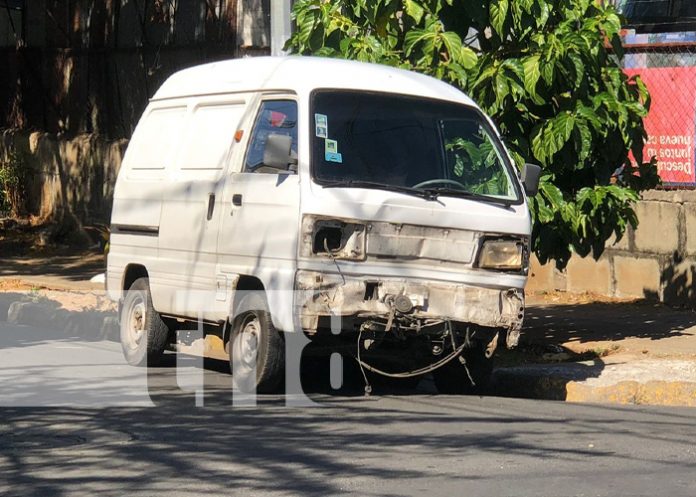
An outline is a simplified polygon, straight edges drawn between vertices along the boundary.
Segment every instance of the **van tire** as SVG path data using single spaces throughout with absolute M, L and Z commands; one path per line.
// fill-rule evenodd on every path
M 265 297 L 262 291 L 247 291 L 239 301 L 235 310 L 231 337 L 228 346 L 230 369 L 233 375 L 233 381 L 236 388 L 243 392 L 272 393 L 276 392 L 284 376 L 285 362 L 285 346 L 283 336 L 273 325 Z
M 462 353 L 467 365 L 462 364 L 459 356 L 433 372 L 433 379 L 439 393 L 459 395 L 464 394 L 480 394 L 484 392 L 490 381 L 493 369 L 493 358 L 486 357 L 484 345 L 479 343 L 476 347 L 464 349 Z M 471 383 L 472 378 L 475 384 Z
M 159 363 L 169 340 L 169 329 L 153 306 L 148 278 L 142 277 L 135 280 L 126 293 L 121 310 L 120 323 L 120 337 L 123 353 L 128 364 L 135 366 L 151 366 Z

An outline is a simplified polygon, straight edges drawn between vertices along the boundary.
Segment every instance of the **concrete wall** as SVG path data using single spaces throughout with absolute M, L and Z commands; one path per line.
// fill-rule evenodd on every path
M 93 135 L 83 134 L 69 139 L 46 133 L 9 130 L 0 131 L 0 159 L 5 159 L 11 149 L 19 154 L 25 165 L 31 172 L 28 187 L 27 207 L 30 215 L 38 221 L 50 221 L 56 212 L 66 208 L 83 222 L 109 222 L 115 182 L 127 144 L 127 140 L 108 141 Z
M 635 230 L 631 230 L 619 241 L 610 246 L 598 261 L 591 258 L 572 257 L 566 269 L 560 273 L 551 262 L 542 266 L 534 259 L 527 291 L 533 292 L 558 290 L 576 293 L 589 292 L 605 296 L 646 298 L 676 305 L 694 305 L 696 301 L 696 191 L 651 191 L 645 193 L 636 209 L 640 226 Z

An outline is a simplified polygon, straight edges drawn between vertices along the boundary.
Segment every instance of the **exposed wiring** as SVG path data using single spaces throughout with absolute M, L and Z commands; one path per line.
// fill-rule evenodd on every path
M 364 379 L 365 385 L 365 395 L 368 396 L 372 393 L 372 388 L 370 384 L 366 374 L 363 368 L 369 368 L 369 366 L 364 364 L 360 357 L 361 344 L 362 328 L 361 326 L 358 336 L 357 347 L 357 356 L 356 361 L 357 361 Z
M 346 280 L 339 266 L 334 254 L 328 247 L 328 242 L 326 238 L 324 238 L 324 248 L 327 254 L 330 256 L 334 263 L 342 279 L 343 285 L 344 287 L 346 283 Z
M 359 332 L 357 346 L 357 357 L 354 357 L 358 363 L 366 383 L 366 394 L 368 388 L 370 388 L 364 369 L 387 377 L 398 378 L 407 378 L 417 376 L 431 372 L 448 363 L 455 358 L 460 355 L 462 351 L 466 348 L 467 342 L 456 348 L 451 323 L 447 321 L 447 327 L 450 334 L 453 347 L 453 351 L 445 357 L 428 366 L 419 369 L 398 373 L 389 373 L 381 370 L 362 361 L 360 354 L 361 345 L 362 327 Z M 463 364 L 472 383 L 474 384 L 468 369 L 465 363 Z
M 470 372 L 463 354 L 460 358 L 461 363 L 463 366 L 473 387 L 477 386 Z M 454 335 L 452 331 L 450 326 L 450 334 L 453 350 L 455 347 Z M 462 344 L 462 348 L 468 345 L 469 339 L 468 327 L 467 329 L 467 333 L 464 344 Z

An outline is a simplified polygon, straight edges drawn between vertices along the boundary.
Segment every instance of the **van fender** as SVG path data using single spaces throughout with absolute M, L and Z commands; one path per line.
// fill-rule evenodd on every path
M 230 297 L 229 321 L 234 320 L 235 306 L 244 291 L 261 291 L 265 293 L 266 300 L 273 324 L 275 328 L 284 332 L 290 332 L 295 331 L 294 307 L 294 284 L 295 270 L 277 268 L 265 269 L 260 268 L 252 275 L 234 275 L 235 281 L 232 287 L 232 293 Z M 255 280 L 259 285 L 253 284 Z M 233 275 L 228 275 L 229 279 Z

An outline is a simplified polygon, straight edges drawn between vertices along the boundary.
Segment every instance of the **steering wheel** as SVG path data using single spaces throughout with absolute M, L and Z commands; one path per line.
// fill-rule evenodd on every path
M 412 187 L 415 188 L 421 188 L 438 184 L 451 185 L 463 190 L 466 187 L 457 181 L 448 179 L 433 179 L 431 180 L 427 180 L 417 184 Z

